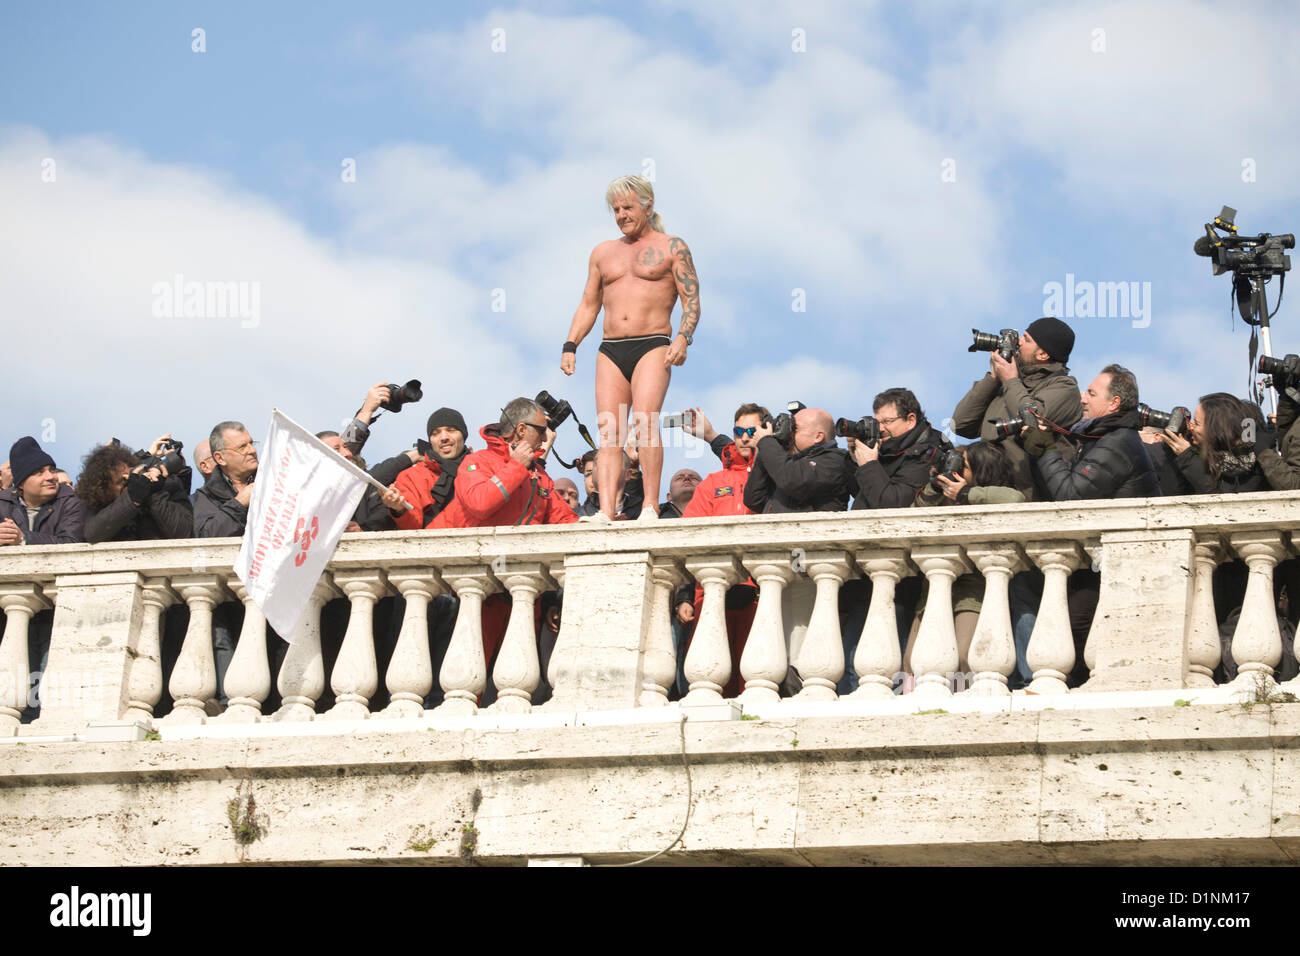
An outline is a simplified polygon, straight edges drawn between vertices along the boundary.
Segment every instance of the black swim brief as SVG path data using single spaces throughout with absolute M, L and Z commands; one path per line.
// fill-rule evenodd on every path
M 671 339 L 666 334 L 609 339 L 603 340 L 598 350 L 612 360 L 630 384 L 634 369 L 641 358 L 652 349 L 670 345 Z

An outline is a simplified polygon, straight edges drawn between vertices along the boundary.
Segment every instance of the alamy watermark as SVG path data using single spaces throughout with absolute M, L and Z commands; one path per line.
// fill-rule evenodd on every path
M 1066 273 L 1065 282 L 1049 281 L 1043 287 L 1043 315 L 1065 318 L 1131 318 L 1133 328 L 1147 328 L 1151 321 L 1151 282 L 1094 282 L 1086 280 L 1078 281 L 1073 273 Z
M 187 281 L 182 273 L 176 273 L 171 282 L 159 281 L 152 286 L 152 314 L 155 318 L 186 319 L 238 319 L 242 328 L 256 328 L 260 323 L 261 283 L 257 281 Z

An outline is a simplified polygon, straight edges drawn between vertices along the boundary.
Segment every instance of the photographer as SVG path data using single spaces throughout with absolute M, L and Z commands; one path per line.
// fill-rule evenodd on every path
M 1075 333 L 1065 322 L 1053 317 L 1044 317 L 1033 321 L 1019 338 L 1017 354 L 1008 362 L 996 350 L 990 354 L 990 373 L 975 383 L 953 412 L 953 428 L 960 437 L 993 441 L 999 439 L 992 420 L 1013 418 L 1025 403 L 1035 403 L 1041 415 L 1067 429 L 1080 419 L 1078 382 L 1069 374 L 1067 363 L 1075 341 Z M 1035 491 L 1027 459 L 1021 448 L 1007 440 L 1003 445 L 1011 462 L 1019 489 L 1032 497 Z
M 1289 354 L 1283 359 L 1286 371 L 1274 374 L 1273 383 L 1278 395 L 1276 422 L 1277 434 L 1281 434 L 1280 451 L 1271 447 L 1257 447 L 1258 461 L 1270 488 L 1277 490 L 1300 490 L 1300 356 Z
M 522 397 L 511 401 L 503 410 L 500 422 L 481 428 L 480 433 L 487 446 L 484 450 L 468 454 L 461 461 L 452 499 L 430 525 L 435 528 L 461 528 L 509 525 L 558 524 L 577 522 L 577 516 L 558 495 L 553 494 L 553 481 L 540 464 L 539 455 L 548 435 L 547 415 L 535 401 Z
M 1227 393 L 1213 393 L 1202 397 L 1187 424 L 1187 436 L 1167 429 L 1159 433 L 1160 445 L 1148 444 L 1148 451 L 1157 469 L 1162 490 L 1167 495 L 1252 492 L 1267 489 L 1267 482 L 1257 459 L 1254 442 L 1246 440 L 1249 431 L 1271 434 L 1246 403 Z
M 1157 496 L 1161 493 L 1153 465 L 1139 436 L 1138 387 L 1133 373 L 1113 363 L 1105 367 L 1080 397 L 1081 418 L 1071 429 L 1067 440 L 1079 449 L 1068 465 L 1058 448 L 1052 432 L 1044 425 L 1026 427 L 1022 432 L 1022 444 L 1036 476 L 1041 480 L 1051 501 L 1062 501 Z
M 936 453 L 948 445 L 941 435 L 929 426 L 914 394 L 907 388 L 891 388 L 877 395 L 872 404 L 881 439 L 870 445 L 862 441 L 854 441 L 851 452 L 854 461 L 858 466 L 855 476 L 856 494 L 852 510 L 910 507 L 918 492 L 929 480 Z
M 793 416 L 789 451 L 774 435 L 774 421 L 767 417 L 759 424 L 756 434 L 755 461 L 744 489 L 743 504 L 753 513 L 778 513 L 846 510 L 850 496 L 850 465 L 847 453 L 835 443 L 831 416 L 825 410 L 804 408 Z
M 189 497 L 190 470 L 172 444 L 170 434 L 155 440 L 146 455 L 137 455 L 119 444 L 109 444 L 93 450 L 85 457 L 75 492 L 88 509 L 85 531 L 87 543 L 188 538 L 194 535 L 193 507 Z M 174 474 L 166 462 L 157 461 L 166 453 L 179 468 Z
M 981 441 L 965 446 L 961 451 L 964 463 L 960 474 L 936 474 L 917 494 L 913 507 L 1020 503 L 1026 500 L 1025 495 L 1014 487 L 1013 469 L 1001 443 Z M 959 654 L 959 671 L 970 671 L 967 656 L 982 604 L 985 585 L 984 575 L 976 572 L 960 575 L 952 584 L 952 599 L 955 630 Z M 921 615 L 918 610 L 924 607 L 928 586 L 923 583 L 904 654 L 903 671 L 911 673 L 911 654 L 919 629 Z

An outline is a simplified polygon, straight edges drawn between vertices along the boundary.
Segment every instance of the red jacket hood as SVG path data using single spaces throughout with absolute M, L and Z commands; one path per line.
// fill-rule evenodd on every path
M 751 449 L 751 458 L 745 459 L 740 453 L 734 441 L 725 446 L 720 457 L 725 469 L 730 470 L 747 472 L 751 471 L 754 458 L 754 449 Z

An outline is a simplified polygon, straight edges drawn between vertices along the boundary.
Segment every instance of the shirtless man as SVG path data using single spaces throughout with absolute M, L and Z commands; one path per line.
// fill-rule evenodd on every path
M 596 399 L 600 436 L 596 473 L 602 514 L 611 521 L 621 496 L 621 449 L 627 438 L 629 405 L 632 411 L 647 502 L 658 502 L 663 456 L 659 435 L 659 418 L 673 366 L 683 365 L 700 316 L 699 286 L 690 250 L 681 238 L 664 234 L 661 217 L 654 210 L 653 187 L 641 176 L 627 176 L 612 181 L 605 196 L 623 238 L 599 243 L 590 255 L 588 279 L 564 346 L 561 367 L 567 376 L 575 371 L 577 345 L 587 336 L 604 306 L 603 340 L 596 361 Z M 682 315 L 679 333 L 672 338 L 671 314 L 676 299 L 681 298 Z M 642 520 L 658 518 L 654 507 L 643 508 Z

